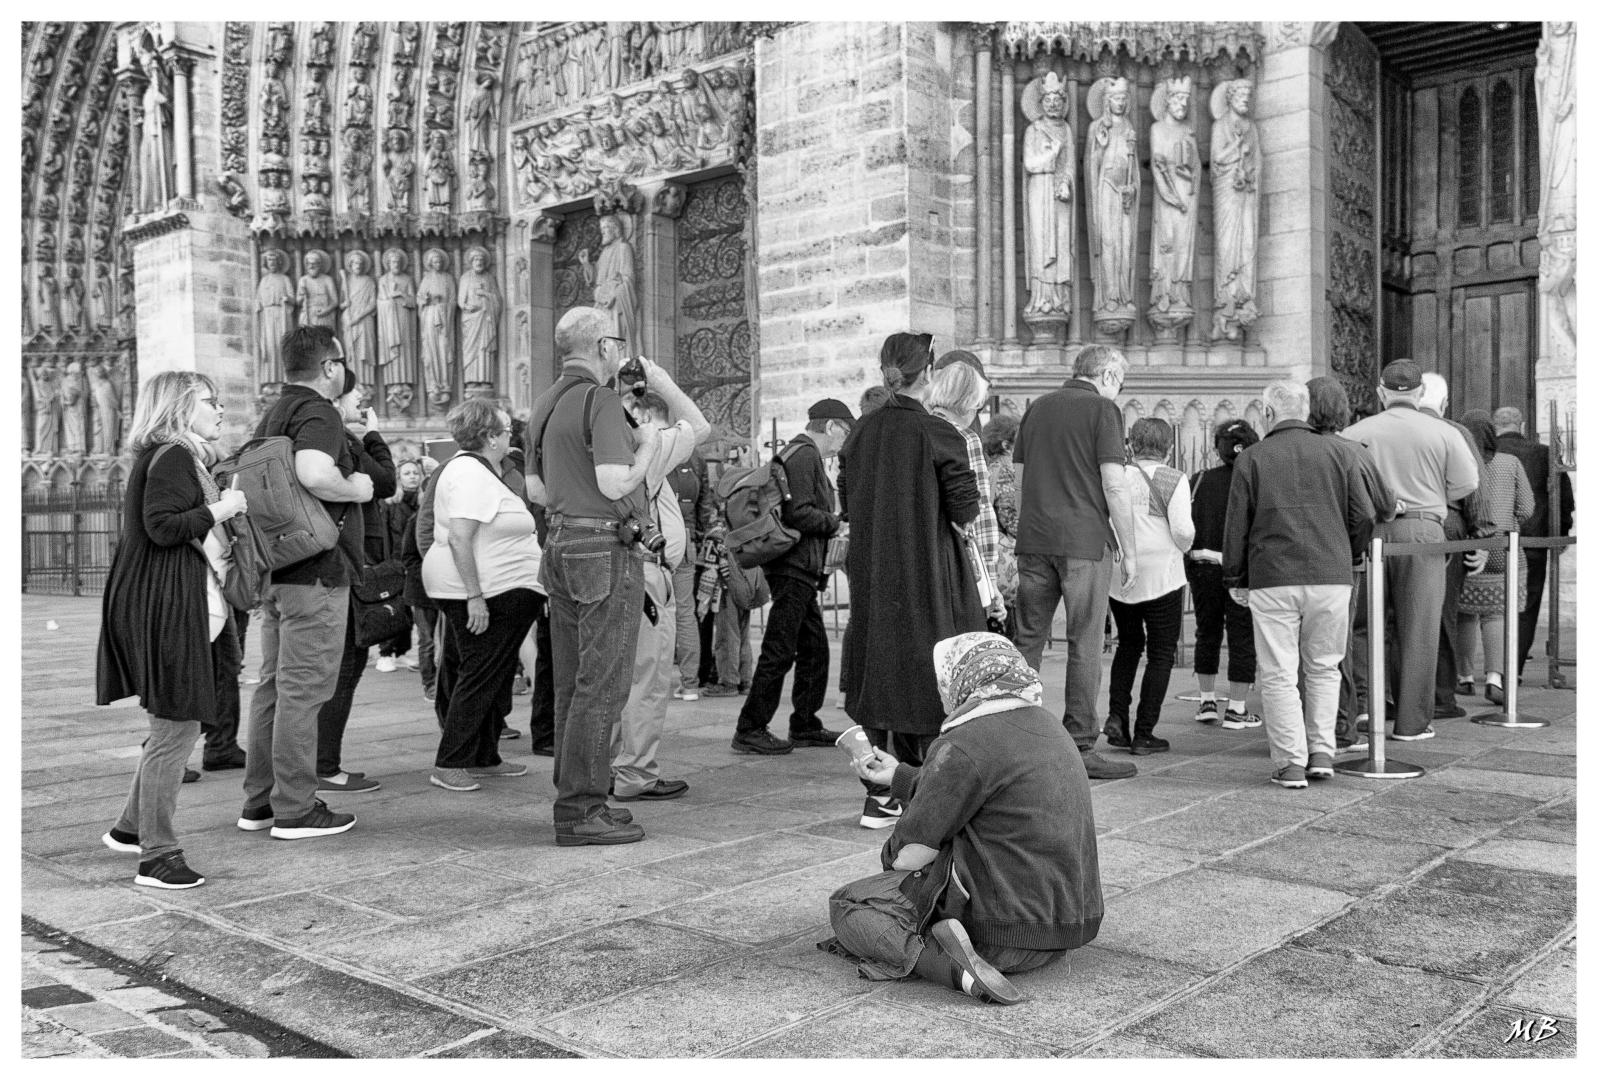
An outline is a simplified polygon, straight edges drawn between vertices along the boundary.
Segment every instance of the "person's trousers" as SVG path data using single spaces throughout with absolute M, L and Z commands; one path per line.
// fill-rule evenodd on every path
M 629 697 L 612 732 L 611 771 L 615 795 L 632 797 L 653 786 L 660 776 L 657 754 L 663 731 L 670 695 L 675 639 L 678 627 L 676 597 L 671 589 L 676 575 L 670 576 L 653 561 L 644 564 L 644 591 L 655 603 L 656 619 L 651 623 L 647 611 L 640 617 L 636 650 Z
M 1309 754 L 1335 754 L 1335 726 L 1340 680 L 1339 664 L 1346 644 L 1350 585 L 1302 585 L 1250 589 L 1249 598 L 1258 657 L 1258 680 L 1273 768 L 1307 764 Z
M 416 645 L 424 691 L 436 693 L 437 655 L 436 629 L 439 611 L 433 606 L 412 605 L 413 623 L 416 633 Z
M 1457 639 L 1460 651 L 1459 677 L 1473 677 L 1475 670 L 1475 660 L 1479 646 L 1482 659 L 1482 671 L 1504 674 L 1505 622 L 1503 612 L 1482 615 L 1460 612 L 1458 616 Z
M 1518 619 L 1518 639 L 1519 653 L 1517 674 L 1522 671 L 1530 655 L 1535 634 L 1538 627 L 1546 584 L 1549 555 L 1549 549 L 1525 549 L 1527 565 L 1527 604 Z M 1550 609 L 1557 618 L 1557 603 L 1550 603 Z
M 926 943 L 918 928 L 917 913 L 900 888 L 904 879 L 911 871 L 890 870 L 847 883 L 829 897 L 830 922 L 840 945 L 866 963 L 859 970 L 866 978 L 881 980 L 903 978 L 912 972 Z M 973 938 L 973 945 L 987 963 L 1007 974 L 1037 969 L 1065 955 L 1070 950 L 1035 950 L 985 944 Z
M 819 592 L 813 584 L 788 575 L 772 575 L 767 579 L 773 599 L 767 615 L 763 640 L 748 694 L 737 719 L 737 733 L 757 731 L 770 725 L 780 704 L 783 686 L 791 667 L 794 673 L 789 733 L 812 731 L 823 727 L 818 714 L 824 702 L 830 664 L 830 648 L 819 603 Z
M 380 643 L 379 654 L 383 656 L 397 657 L 402 656 L 409 652 L 412 646 L 412 630 L 408 628 L 391 639 Z
M 543 600 L 529 588 L 516 588 L 485 599 L 490 624 L 479 634 L 468 629 L 468 609 L 466 600 L 442 599 L 437 601 L 448 627 L 444 641 L 444 656 L 439 668 L 435 707 L 443 727 L 435 760 L 436 769 L 460 769 L 500 765 L 498 732 L 512 707 L 512 690 L 518 651 Z
M 1435 671 L 1434 707 L 1439 710 L 1448 710 L 1456 707 L 1455 690 L 1461 668 L 1468 668 L 1457 630 L 1458 601 L 1465 577 L 1464 557 L 1461 552 L 1445 556 L 1446 565 L 1439 631 L 1439 643 Z M 1466 531 L 1462 517 L 1458 511 L 1450 509 L 1444 522 L 1444 540 L 1465 539 Z
M 318 712 L 335 690 L 349 616 L 350 587 L 317 584 L 268 584 L 260 606 L 261 680 L 253 695 L 244 784 L 244 806 L 251 810 L 270 804 L 277 819 L 296 819 L 309 812 L 315 802 Z
M 1226 642 L 1228 658 L 1227 678 L 1232 683 L 1251 684 L 1255 681 L 1256 665 L 1251 614 L 1248 609 L 1232 600 L 1222 581 L 1221 567 L 1217 564 L 1194 562 L 1188 566 L 1188 579 L 1195 613 L 1194 675 L 1217 675 L 1223 635 Z
M 178 849 L 173 820 L 187 759 L 201 728 L 199 721 L 168 720 L 149 714 L 149 734 L 145 740 L 126 803 L 114 827 L 120 832 L 134 834 L 139 838 L 142 860 L 151 860 Z
M 347 726 L 356 690 L 367 666 L 369 647 L 357 644 L 353 602 L 349 610 L 343 649 L 334 692 L 318 712 L 318 742 L 316 771 L 319 777 L 336 777 L 342 770 L 341 758 L 343 737 Z
M 1337 741 L 1343 745 L 1358 742 L 1357 715 L 1367 712 L 1368 644 L 1368 630 L 1366 624 L 1368 601 L 1366 575 L 1363 570 L 1355 569 L 1349 601 L 1349 619 L 1344 656 L 1339 665 L 1340 679 L 1340 695 L 1335 731 Z
M 863 730 L 872 746 L 890 754 L 902 764 L 918 767 L 924 764 L 927 752 L 932 742 L 938 737 L 938 733 L 923 734 L 895 731 L 863 726 Z M 878 785 L 862 779 L 861 781 L 869 795 L 887 797 L 892 789 L 887 785 Z
M 1042 651 L 1050 633 L 1056 608 L 1063 599 L 1066 611 L 1068 649 L 1063 724 L 1081 752 L 1093 749 L 1100 732 L 1100 720 L 1095 707 L 1102 677 L 1102 659 L 1106 617 L 1113 561 L 1108 549 L 1099 560 L 1018 553 L 1019 579 L 1017 595 L 1017 649 L 1036 672 L 1041 670 Z
M 609 789 L 612 730 L 628 697 L 643 598 L 643 550 L 621 542 L 614 530 L 562 523 L 551 531 L 542 561 L 543 582 L 549 594 L 554 683 L 555 753 L 553 775 L 556 792 L 552 815 L 556 826 L 581 824 L 603 812 Z
M 750 611 L 739 608 L 725 595 L 714 617 L 714 660 L 717 682 L 726 687 L 743 687 L 751 682 L 754 664 L 749 637 Z
M 215 714 L 211 721 L 202 723 L 204 738 L 203 762 L 207 765 L 220 761 L 239 748 L 237 740 L 241 721 L 241 698 L 238 679 L 243 667 L 242 644 L 236 630 L 239 613 L 233 613 L 211 645 L 213 669 L 216 681 Z
M 684 563 L 671 572 L 672 594 L 679 601 L 675 604 L 674 659 L 681 676 L 681 684 L 684 689 L 696 688 L 699 684 L 700 649 L 698 627 L 694 606 L 696 583 L 696 569 L 691 552 L 684 557 Z
M 546 604 L 541 606 L 534 624 L 536 654 L 530 702 L 529 737 L 531 750 L 551 749 L 554 743 L 554 681 L 549 609 Z
M 1426 729 L 1432 720 L 1436 670 L 1447 569 L 1445 555 L 1420 554 L 1385 558 L 1387 610 L 1398 660 L 1387 667 L 1394 706 L 1394 734 L 1415 735 Z M 1377 533 L 1387 542 L 1440 542 L 1445 538 L 1442 525 L 1425 519 L 1408 517 L 1376 525 Z
M 1134 735 L 1151 735 L 1158 721 L 1169 683 L 1181 627 L 1183 590 L 1179 588 L 1163 596 L 1130 605 L 1110 598 L 1109 604 L 1116 623 L 1118 640 L 1110 672 L 1109 713 L 1122 718 L 1131 717 L 1132 686 L 1146 646 L 1147 656 L 1133 730 Z

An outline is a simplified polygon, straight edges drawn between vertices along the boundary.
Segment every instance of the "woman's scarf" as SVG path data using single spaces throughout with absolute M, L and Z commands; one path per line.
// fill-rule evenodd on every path
M 976 717 L 1042 703 L 1042 685 L 1037 675 L 1008 639 L 994 633 L 978 632 L 958 635 L 938 642 L 934 648 L 934 670 L 947 717 L 940 730 L 945 732 Z

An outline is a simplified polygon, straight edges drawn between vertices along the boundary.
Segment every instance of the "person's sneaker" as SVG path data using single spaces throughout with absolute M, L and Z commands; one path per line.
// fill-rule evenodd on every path
M 424 699 L 429 702 L 435 701 L 436 697 L 436 691 L 431 689 L 424 689 Z
M 673 699 L 691 702 L 699 700 L 699 692 L 697 687 L 681 687 L 673 692 Z
M 524 696 L 528 694 L 531 688 L 530 683 L 525 676 L 519 674 L 513 677 L 513 695 L 518 696 Z
M 101 837 L 102 841 L 110 850 L 121 852 L 137 854 L 141 853 L 138 835 L 124 832 L 113 827 Z
M 1358 734 L 1352 742 L 1338 742 L 1336 748 L 1337 754 L 1369 751 L 1369 741 L 1367 736 Z
M 517 739 L 521 737 L 521 733 L 518 729 L 512 728 L 507 726 L 499 732 L 498 738 L 503 741 Z
M 279 839 L 289 840 L 331 835 L 348 831 L 356 822 L 356 815 L 332 812 L 321 799 L 315 799 L 311 810 L 300 818 L 290 819 L 279 818 L 271 829 L 271 837 Z
M 904 808 L 898 799 L 867 795 L 859 822 L 863 828 L 878 829 L 889 827 L 895 824 L 902 814 Z
M 644 830 L 637 823 L 619 821 L 615 815 L 603 809 L 598 815 L 581 824 L 556 826 L 556 842 L 558 846 L 615 845 L 637 842 L 645 838 Z
M 1203 724 L 1216 724 L 1220 718 L 1217 700 L 1202 700 L 1194 718 L 1195 722 Z
M 554 757 L 554 745 L 552 741 L 548 742 L 538 742 L 536 741 L 531 744 L 530 751 L 535 756 L 550 757 Z
M 794 746 L 819 747 L 828 747 L 835 746 L 842 732 L 819 727 L 819 728 L 797 731 L 790 730 L 788 739 Z
M 242 685 L 258 685 L 261 681 L 260 677 L 244 674 L 240 674 L 238 682 Z
M 1169 741 L 1152 735 L 1136 735 L 1133 739 L 1130 750 L 1133 755 L 1142 756 L 1150 754 L 1169 751 L 1170 745 Z
M 1290 764 L 1276 771 L 1271 778 L 1271 782 L 1285 788 L 1300 789 L 1308 787 L 1305 768 L 1295 764 Z
M 1120 779 L 1136 776 L 1138 771 L 1136 766 L 1128 761 L 1110 762 L 1095 751 L 1089 750 L 1080 753 L 1082 762 L 1090 779 Z
M 468 767 L 465 771 L 470 777 L 519 777 L 527 774 L 528 770 L 527 765 L 501 761 L 503 762 L 493 766 L 476 766 Z
M 1433 706 L 1433 719 L 1456 719 L 1466 716 L 1466 710 L 1456 704 L 1449 706 Z
M 1109 746 L 1124 749 L 1130 748 L 1131 744 L 1126 718 L 1111 713 L 1105 720 L 1103 730 L 1106 742 Z
M 185 768 L 182 778 L 182 783 L 187 784 L 197 782 L 201 779 L 201 772 L 190 768 Z
M 738 696 L 740 692 L 736 686 L 721 684 L 712 684 L 703 688 L 702 695 L 707 698 L 718 697 L 727 697 Z
M 258 807 L 245 807 L 241 812 L 236 824 L 239 829 L 245 831 L 261 831 L 273 828 L 275 823 L 274 815 L 270 804 L 264 804 Z
M 934 923 L 925 937 L 925 945 L 914 967 L 915 973 L 926 979 L 966 994 L 983 1002 L 1010 1005 L 1024 1000 L 1024 995 L 1001 973 L 978 954 L 962 924 L 958 920 L 946 919 Z
M 790 753 L 794 747 L 792 743 L 775 737 L 765 727 L 752 731 L 735 733 L 730 746 L 736 752 L 748 754 L 777 755 Z
M 1239 730 L 1257 728 L 1261 726 L 1263 722 L 1257 713 L 1247 712 L 1239 713 L 1227 708 L 1218 723 L 1222 728 L 1230 730 Z
M 1306 770 L 1307 778 L 1314 780 L 1326 780 L 1331 779 L 1335 776 L 1331 755 L 1321 752 L 1310 754 Z
M 741 682 L 738 686 L 738 695 L 747 695 L 751 689 L 752 683 L 748 682 Z
M 433 768 L 429 778 L 431 784 L 448 790 L 462 792 L 478 790 L 481 785 L 475 781 L 467 771 L 461 768 Z
M 151 860 L 140 862 L 134 882 L 138 885 L 171 890 L 189 889 L 204 884 L 205 878 L 187 865 L 181 851 L 172 851 Z
M 215 756 L 207 756 L 203 759 L 202 766 L 205 771 L 220 771 L 246 767 L 246 752 L 240 747 L 235 746 L 229 750 Z
M 1429 740 L 1435 737 L 1436 733 L 1434 729 L 1429 725 L 1425 729 L 1417 733 L 1411 734 L 1400 734 L 1395 731 L 1390 737 L 1394 740 L 1403 742 Z
M 649 786 L 632 795 L 615 795 L 617 801 L 625 802 L 636 801 L 661 801 L 675 799 L 687 793 L 689 786 L 687 782 L 679 779 L 658 779 Z
M 412 671 L 419 671 L 422 665 L 419 659 L 410 652 L 406 652 L 402 657 L 398 658 L 406 668 Z
M 1456 694 L 1462 696 L 1474 696 L 1475 692 L 1475 683 L 1473 678 L 1460 678 L 1456 684 Z
M 318 778 L 316 794 L 320 795 L 335 794 L 352 794 L 373 792 L 381 788 L 381 782 L 367 778 L 363 775 L 347 772 L 341 772 L 335 776 Z
M 376 662 L 375 669 L 379 672 L 393 672 L 397 670 L 397 665 L 394 657 L 386 655 L 380 655 Z

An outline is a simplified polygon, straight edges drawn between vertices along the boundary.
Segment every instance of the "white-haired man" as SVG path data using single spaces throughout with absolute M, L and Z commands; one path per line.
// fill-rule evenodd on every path
M 1362 476 L 1359 451 L 1345 440 L 1319 437 L 1309 423 L 1309 390 L 1302 382 L 1286 381 L 1270 383 L 1263 392 L 1266 439 L 1240 452 L 1234 464 L 1227 512 L 1222 577 L 1235 599 L 1252 613 L 1259 682 L 1273 769 L 1271 781 L 1285 788 L 1305 788 L 1308 778 L 1331 779 L 1341 660 L 1345 649 L 1354 553 L 1364 549 L 1377 514 Z

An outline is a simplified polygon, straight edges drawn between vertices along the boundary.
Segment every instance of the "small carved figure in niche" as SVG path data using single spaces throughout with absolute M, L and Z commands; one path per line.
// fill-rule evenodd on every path
M 407 269 L 408 259 L 403 249 L 394 246 L 383 253 L 384 273 L 379 280 L 377 300 L 379 347 L 377 362 L 391 391 L 395 384 L 414 384 L 416 380 L 416 362 L 419 348 L 417 322 L 417 292 L 415 282 Z
M 371 22 L 359 22 L 353 32 L 351 50 L 351 63 L 357 66 L 366 66 L 371 63 L 375 50 L 377 39 L 376 24 Z
M 1244 329 L 1259 316 L 1255 301 L 1256 255 L 1259 202 L 1258 188 L 1261 153 L 1256 126 L 1249 114 L 1253 87 L 1247 79 L 1238 79 L 1220 83 L 1212 93 L 1211 178 L 1214 215 L 1215 285 L 1214 337 L 1236 341 Z
M 1141 183 L 1138 164 L 1136 131 L 1130 119 L 1130 86 L 1125 78 L 1106 78 L 1098 80 L 1089 92 L 1088 107 L 1094 119 L 1088 133 L 1088 168 L 1089 192 L 1088 217 L 1090 247 L 1093 256 L 1094 322 L 1103 334 L 1114 335 L 1126 330 L 1137 313 L 1134 300 L 1136 220 Z
M 268 25 L 268 47 L 267 56 L 269 64 L 280 70 L 287 64 L 292 47 L 292 32 L 293 24 L 289 22 L 273 22 Z
M 408 129 L 413 122 L 415 105 L 414 98 L 409 82 L 409 67 L 396 67 L 393 73 L 393 85 L 387 96 L 389 105 L 388 124 L 391 129 Z
M 435 67 L 451 69 L 458 68 L 460 47 L 452 38 L 450 24 L 441 25 L 433 53 Z
M 280 79 L 270 76 L 265 79 L 262 89 L 261 106 L 263 121 L 263 129 L 269 131 L 283 131 L 288 105 L 287 94 Z
M 634 22 L 630 38 L 635 79 L 647 79 L 658 73 L 662 69 L 660 43 L 657 22 Z
M 283 251 L 271 248 L 262 255 L 263 270 L 257 290 L 258 332 L 258 381 L 262 383 L 283 382 L 282 341 L 295 324 L 296 296 L 292 282 L 285 272 L 287 261 Z
M 242 184 L 233 174 L 224 172 L 218 179 L 218 187 L 223 197 L 225 210 L 236 216 L 245 216 L 248 212 L 248 193 Z
M 468 141 L 468 160 L 493 160 L 493 140 L 497 115 L 494 90 L 495 81 L 492 75 L 483 74 L 478 76 L 476 83 L 477 88 L 468 102 L 465 115 Z
M 331 185 L 326 179 L 307 174 L 302 180 L 302 209 L 307 216 L 324 217 L 331 213 Z
M 39 198 L 35 215 L 42 220 L 55 221 L 59 219 L 59 203 L 55 193 L 46 190 Z
M 29 369 L 33 402 L 33 454 L 40 457 L 55 457 L 59 452 L 61 413 L 61 401 L 60 375 L 53 361 L 41 360 Z
M 457 299 L 461 314 L 461 365 L 464 383 L 493 383 L 495 379 L 499 339 L 499 326 L 503 303 L 496 278 L 489 271 L 489 259 L 487 251 L 481 247 L 473 247 L 466 253 L 468 268 L 461 274 L 457 292 Z
M 494 33 L 486 31 L 479 36 L 476 46 L 477 67 L 493 70 L 498 70 L 501 66 L 504 56 L 505 39 Z
M 334 23 L 323 22 L 313 31 L 310 55 L 306 62 L 307 66 L 328 67 L 333 64 L 333 43 Z
M 696 106 L 696 123 L 695 148 L 702 160 L 707 160 L 717 152 L 725 141 L 725 130 L 716 116 L 707 99 L 700 98 Z
M 74 360 L 67 363 L 59 384 L 61 409 L 62 453 L 67 456 L 81 456 L 87 453 L 87 388 L 81 362 Z
M 329 140 L 307 136 L 302 139 L 302 151 L 304 155 L 304 171 L 307 175 L 318 176 L 329 175 Z
M 493 211 L 497 193 L 489 179 L 489 168 L 491 163 L 487 160 L 478 158 L 470 166 L 470 179 L 466 192 L 465 209 L 470 212 Z
M 81 267 L 75 264 L 67 264 L 66 269 L 67 278 L 61 289 L 62 331 L 77 333 L 86 329 L 83 325 L 85 292 Z
M 427 198 L 429 211 L 444 213 L 449 211 L 456 172 L 450 151 L 448 134 L 442 131 L 435 131 L 430 135 L 426 175 Z
M 530 299 L 530 265 L 527 256 L 519 256 L 515 262 L 514 285 L 514 296 L 517 307 L 521 308 L 528 304 Z
M 687 191 L 684 185 L 669 183 L 662 186 L 656 193 L 654 201 L 654 212 L 658 215 L 669 218 L 677 218 L 681 213 L 685 203 Z
M 442 249 L 431 248 L 424 255 L 425 271 L 417 291 L 417 300 L 420 319 L 421 355 L 430 402 L 441 409 L 448 404 L 452 395 L 455 360 L 455 316 L 457 299 L 454 279 L 450 273 L 448 256 Z
M 611 318 L 614 335 L 626 341 L 625 350 L 629 355 L 636 352 L 637 321 L 636 265 L 632 246 L 625 237 L 623 223 L 618 215 L 610 214 L 600 217 L 600 230 L 603 244 L 596 267 L 592 262 L 586 249 L 578 249 L 577 257 L 586 281 L 594 287 L 595 306 L 608 312 Z
M 92 452 L 98 456 L 112 456 L 117 455 L 121 440 L 121 412 L 122 398 L 120 386 L 107 362 L 101 361 L 92 366 L 89 373 L 94 411 Z
M 512 115 L 516 120 L 524 119 L 532 110 L 539 74 L 535 53 L 530 49 L 525 48 L 518 54 L 512 93 Z
M 627 77 L 626 49 L 627 41 L 627 23 L 618 21 L 608 21 L 604 33 L 595 37 L 593 47 L 596 51 L 603 49 L 605 54 L 603 64 L 606 88 L 613 89 L 623 85 Z
M 262 172 L 278 172 L 285 173 L 289 171 L 289 163 L 285 154 L 286 140 L 282 137 L 262 139 L 260 158 L 260 168 Z
M 1066 87 L 1057 73 L 1051 71 L 1028 85 L 1022 96 L 1023 111 L 1033 120 L 1023 134 L 1022 161 L 1024 174 L 1027 304 L 1022 316 L 1030 323 L 1065 323 L 1070 319 L 1075 261 L 1075 184 L 1074 135 L 1068 121 L 1070 105 Z
M 409 148 L 409 137 L 407 132 L 393 128 L 386 134 L 385 145 L 387 152 L 384 169 L 389 191 L 389 209 L 395 213 L 409 214 L 412 210 L 414 163 Z
M 93 291 L 94 307 L 94 326 L 101 330 L 109 330 L 114 323 L 114 293 L 109 266 L 103 262 L 98 262 L 95 267 L 96 278 Z
M 377 281 L 372 277 L 370 257 L 363 251 L 354 249 L 345 256 L 344 299 L 340 305 L 343 315 L 343 345 L 346 356 L 360 383 L 369 385 L 374 381 L 377 362 Z
M 67 242 L 65 248 L 64 257 L 67 262 L 81 264 L 84 260 L 85 254 L 82 225 L 74 223 L 69 226 Z
M 290 216 L 291 210 L 289 194 L 289 176 L 285 173 L 262 173 L 260 178 L 261 214 L 265 220 L 279 222 Z
M 38 331 L 53 334 L 57 331 L 60 322 L 59 301 L 59 283 L 55 276 L 55 266 L 50 262 L 41 262 L 38 268 L 37 294 L 38 298 L 38 306 L 36 324 Z
M 417 63 L 420 38 L 420 24 L 415 22 L 402 22 L 400 26 L 400 39 L 397 45 L 395 55 L 395 62 L 398 67 L 413 66 Z
M 436 70 L 428 77 L 428 86 L 431 93 L 442 96 L 446 100 L 430 108 L 430 118 L 436 121 L 436 127 L 450 127 L 449 116 L 452 109 L 458 83 L 458 76 L 450 70 Z
M 366 148 L 369 132 L 363 128 L 347 128 L 344 133 L 346 148 L 341 167 L 345 186 L 347 207 L 351 213 L 364 214 L 369 212 L 372 156 Z
M 350 68 L 350 75 L 353 81 L 346 96 L 346 125 L 364 126 L 370 123 L 372 117 L 373 97 L 371 87 L 367 85 L 367 69 L 358 66 Z
M 25 457 L 33 453 L 34 424 L 34 405 L 31 374 L 28 368 L 24 367 L 21 373 L 21 418 L 22 452 Z M 25 296 L 24 310 L 25 314 L 28 306 Z M 31 317 L 26 317 L 25 322 L 31 321 Z
M 326 93 L 324 69 L 309 66 L 305 71 L 310 84 L 306 89 L 301 120 L 301 128 L 303 132 L 318 135 L 327 135 L 329 130 L 328 123 L 331 106 Z
M 1191 77 L 1164 79 L 1154 90 L 1150 108 L 1155 121 L 1150 136 L 1151 156 L 1150 165 L 1155 191 L 1150 259 L 1151 296 L 1149 317 L 1161 340 L 1175 340 L 1176 333 L 1191 320 L 1193 314 L 1191 297 L 1197 210 L 1197 189 L 1201 166 L 1193 127 L 1189 119 L 1192 87 Z
M 537 179 L 534 156 L 530 147 L 526 133 L 519 133 L 513 137 L 512 148 L 511 165 L 516 178 L 516 187 L 522 194 L 522 201 L 529 203 L 536 202 L 544 190 L 543 186 Z
M 143 97 L 143 126 L 141 135 L 137 194 L 135 209 L 137 213 L 150 213 L 164 208 L 172 193 L 171 110 L 171 91 L 168 72 L 151 48 L 149 34 L 144 34 L 137 45 L 138 63 L 147 79 Z
M 304 260 L 305 273 L 299 278 L 296 301 L 299 307 L 300 325 L 336 328 L 339 299 L 337 286 L 332 277 L 327 274 L 329 257 L 318 249 L 305 253 Z

